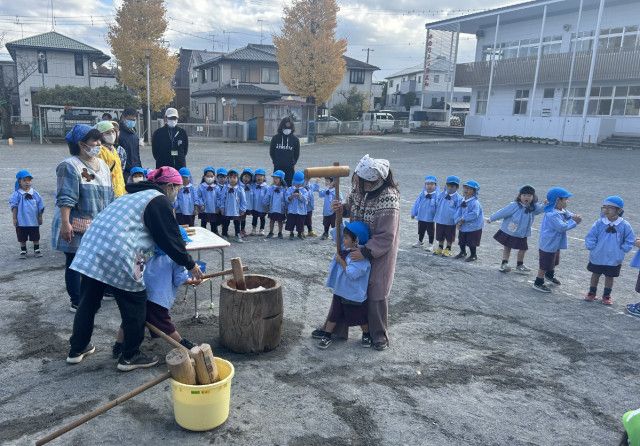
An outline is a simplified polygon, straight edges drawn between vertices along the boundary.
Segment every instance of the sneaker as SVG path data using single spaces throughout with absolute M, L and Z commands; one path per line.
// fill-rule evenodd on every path
M 424 243 L 419 241 L 415 243 L 412 246 L 412 247 L 417 248 L 423 247 Z
M 94 345 L 90 343 L 82 352 L 76 352 L 70 351 L 65 361 L 69 364 L 76 364 L 81 363 L 84 357 L 94 353 L 96 349 Z
M 247 235 L 247 234 L 246 230 L 241 230 L 240 236 L 242 237 L 246 237 Z
M 279 239 L 283 239 L 284 238 L 282 233 L 278 233 L 278 236 L 277 236 Z
M 113 359 L 119 359 L 120 356 L 122 352 L 123 347 L 123 343 L 118 342 L 116 341 L 113 346 L 112 349 L 112 355 Z
M 448 248 L 444 248 L 446 249 L 442 250 L 442 256 L 445 257 L 451 257 L 452 255 L 451 250 Z
M 500 265 L 499 270 L 500 271 L 504 273 L 507 273 L 511 271 L 512 270 L 510 266 L 506 263 L 504 263 Z
M 26 259 L 27 257 L 27 251 L 25 250 L 24 250 L 20 251 L 20 253 L 19 258 L 22 259 Z
M 303 233 L 299 233 L 297 236 L 298 239 L 303 240 L 306 238 L 304 234 Z
M 235 238 L 235 242 L 240 243 L 244 243 L 244 241 L 241 235 L 236 235 Z
M 558 286 L 562 284 L 561 283 L 557 278 L 553 277 L 551 277 L 545 276 L 545 281 L 547 281 L 554 285 Z
M 127 360 L 121 355 L 118 362 L 117 369 L 121 371 L 131 371 L 140 368 L 147 368 L 155 366 L 158 362 L 158 357 L 149 357 L 138 351 L 133 357 Z
M 318 348 L 322 349 L 326 349 L 331 345 L 332 341 L 331 337 L 328 337 L 326 336 L 322 338 L 318 344 Z
M 34 253 L 35 257 L 39 258 L 43 256 L 40 249 L 36 249 L 38 250 L 34 250 Z
M 274 237 L 274 233 L 273 232 L 269 232 L 269 234 L 265 237 L 268 238 L 272 238 Z
M 76 312 L 78 308 L 78 305 L 72 303 L 70 306 L 69 311 L 73 313 L 77 313 Z
M 363 348 L 370 348 L 372 345 L 372 339 L 370 335 L 370 333 L 363 333 L 362 335 L 361 344 Z
M 388 341 L 384 341 L 382 342 L 378 342 L 373 344 L 373 348 L 378 351 L 382 351 L 385 350 L 389 347 Z
M 457 254 L 454 258 L 455 259 L 462 259 L 466 257 L 466 252 L 461 251 L 461 252 Z
M 307 232 L 307 237 L 317 237 L 317 234 L 312 230 Z
M 257 233 L 257 228 L 255 227 L 253 227 L 251 232 L 250 235 L 251 236 L 255 236 L 259 233 Z
M 636 317 L 640 317 L 640 303 L 636 303 L 638 304 L 628 304 L 626 307 L 627 312 L 631 315 Z
M 536 290 L 540 292 L 547 293 L 551 293 L 551 289 L 544 284 L 544 283 L 539 285 L 534 282 L 532 287 Z
M 586 301 L 592 302 L 596 300 L 597 298 L 596 294 L 594 293 L 589 292 L 584 298 L 585 302 Z
M 329 236 L 328 233 L 323 233 L 321 237 L 321 240 L 327 240 Z
M 438 256 L 442 255 L 443 251 L 443 249 L 439 247 L 438 247 L 433 250 L 433 255 Z
M 612 300 L 611 296 L 603 296 L 602 299 L 602 303 L 605 305 L 611 305 L 613 304 L 613 300 Z
M 321 339 L 327 336 L 328 334 L 329 333 L 321 329 L 317 329 L 313 331 L 311 335 L 313 339 Z
M 258 232 L 258 235 L 263 236 L 265 236 L 265 231 L 266 230 L 262 229 Z M 272 235 L 273 237 L 273 234 Z
M 433 245 L 429 244 L 424 246 L 424 250 L 427 252 L 432 252 L 433 250 Z
M 465 262 L 470 262 L 477 261 L 478 259 L 477 255 L 470 255 L 469 257 L 465 259 Z
M 527 274 L 531 272 L 532 270 L 523 264 L 521 265 L 516 266 L 516 273 L 521 274 Z
M 290 240 L 294 240 L 295 239 L 295 235 L 292 233 L 290 233 L 289 238 Z M 280 237 L 280 234 L 279 235 Z
M 197 345 L 185 338 L 182 338 L 180 342 L 179 343 L 183 346 L 190 350 Z

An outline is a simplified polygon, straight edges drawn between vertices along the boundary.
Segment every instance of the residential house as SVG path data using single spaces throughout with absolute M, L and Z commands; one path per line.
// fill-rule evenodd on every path
M 346 63 L 346 72 L 341 82 L 336 89 L 331 97 L 326 104 L 329 109 L 335 105 L 346 101 L 350 91 L 354 89 L 359 93 L 364 95 L 367 99 L 367 104 L 366 108 L 371 111 L 374 107 L 374 94 L 372 84 L 372 80 L 373 72 L 380 69 L 373 65 L 345 56 L 343 56 Z
M 472 88 L 471 115 L 466 118 L 465 134 L 486 136 L 513 135 L 551 138 L 572 142 L 596 143 L 615 134 L 640 135 L 640 12 L 637 0 L 534 0 L 528 2 L 427 24 L 427 29 L 444 31 L 454 29 L 476 38 L 475 62 L 456 65 L 455 85 Z
M 24 122 L 30 122 L 34 114 L 32 108 L 32 94 L 42 88 L 52 88 L 58 85 L 96 88 L 102 86 L 112 87 L 117 85 L 115 71 L 102 65 L 110 60 L 110 56 L 97 49 L 54 31 L 44 33 L 7 43 L 6 47 L 16 66 L 16 73 L 19 81 L 25 80 L 19 86 L 20 119 Z
M 199 65 L 206 61 L 224 53 L 202 50 L 197 50 L 180 48 L 178 56 L 179 63 L 174 77 L 173 84 L 175 92 L 175 96 L 170 106 L 179 110 L 181 121 L 188 121 L 189 117 L 191 100 L 190 96 L 191 82 L 191 71 L 192 67 Z
M 471 98 L 471 88 L 455 87 L 451 98 L 451 65 L 442 60 L 436 60 L 431 64 L 427 79 L 424 79 L 424 64 L 422 63 L 405 69 L 386 77 L 388 83 L 387 92 L 386 109 L 400 111 L 404 111 L 413 106 L 422 105 L 422 109 L 443 109 L 445 102 L 464 103 L 469 103 Z M 414 103 L 409 103 L 405 100 L 407 93 L 414 93 Z

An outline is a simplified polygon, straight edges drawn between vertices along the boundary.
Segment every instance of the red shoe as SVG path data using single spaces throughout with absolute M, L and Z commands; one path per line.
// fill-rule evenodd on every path
M 602 301 L 603 304 L 606 305 L 611 305 L 613 304 L 613 300 L 612 300 L 611 296 L 603 296 Z
M 594 293 L 588 293 L 584 298 L 585 301 L 592 302 L 596 300 L 597 300 L 596 294 Z

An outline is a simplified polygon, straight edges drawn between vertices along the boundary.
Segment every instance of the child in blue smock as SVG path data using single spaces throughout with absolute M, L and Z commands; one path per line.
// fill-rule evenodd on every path
M 305 225 L 307 228 L 307 237 L 316 237 L 317 235 L 313 230 L 313 212 L 315 208 L 315 204 L 314 193 L 319 192 L 319 184 L 315 182 L 311 183 L 305 179 L 305 183 L 304 187 L 307 192 L 308 196 L 307 214 L 305 220 Z
M 304 225 L 307 214 L 308 204 L 308 193 L 304 186 L 304 173 L 300 171 L 294 173 L 292 182 L 292 186 L 288 188 L 285 195 L 285 199 L 287 204 L 287 219 L 285 229 L 290 232 L 289 237 L 291 241 L 295 238 L 294 231 L 297 231 L 299 239 L 304 239 Z
M 531 234 L 531 228 L 534 221 L 534 217 L 544 211 L 544 205 L 539 203 L 534 188 L 528 185 L 521 187 L 515 201 L 491 215 L 487 220 L 488 224 L 499 220 L 503 220 L 500 228 L 494 236 L 494 239 L 503 245 L 503 256 L 501 265 L 499 270 L 506 273 L 512 270 L 508 265 L 511 251 L 513 249 L 518 249 L 517 259 L 516 272 L 520 274 L 527 274 L 532 270 L 524 265 L 524 258 L 525 254 L 528 249 L 528 238 Z
M 451 250 L 455 237 L 456 230 L 455 217 L 456 212 L 462 201 L 462 196 L 457 192 L 460 185 L 460 178 L 456 176 L 450 176 L 446 178 L 446 189 L 439 193 L 437 199 L 436 212 L 434 218 L 436 225 L 436 231 L 435 238 L 438 242 L 438 248 L 434 249 L 433 254 L 448 257 L 452 256 Z
M 639 303 L 627 305 L 627 312 L 633 316 L 640 317 L 640 301 Z M 636 253 L 631 262 L 631 267 L 640 269 L 640 249 Z M 640 272 L 639 270 L 636 283 L 635 290 L 638 293 L 640 293 Z M 640 238 L 637 238 L 634 243 L 635 247 L 640 248 L 640 242 Z
M 194 226 L 196 214 L 200 213 L 198 208 L 200 204 L 197 190 L 192 183 L 191 173 L 189 169 L 183 166 L 179 171 L 183 181 L 183 187 L 180 189 L 175 201 L 174 206 L 177 222 L 182 225 Z
M 13 222 L 20 247 L 20 259 L 27 259 L 27 241 L 33 242 L 34 257 L 42 257 L 39 245 L 40 237 L 39 225 L 42 225 L 42 217 L 44 210 L 44 204 L 40 195 L 32 186 L 32 182 L 33 176 L 26 170 L 20 170 L 16 175 L 16 180 L 13 193 L 9 199 L 9 203 L 13 218 Z
M 635 240 L 635 234 L 629 223 L 622 218 L 624 205 L 623 199 L 618 196 L 609 196 L 602 202 L 601 216 L 593 225 L 585 239 L 585 247 L 590 251 L 589 262 L 587 268 L 592 274 L 589 290 L 585 298 L 588 301 L 595 301 L 600 275 L 605 275 L 604 291 L 602 297 L 602 303 L 606 305 L 612 305 L 611 293 L 615 276 L 619 277 L 621 266 L 625 256 L 633 247 Z
M 285 173 L 281 170 L 276 170 L 272 175 L 273 182 L 263 200 L 264 205 L 267 209 L 270 221 L 270 231 L 266 238 L 272 238 L 274 235 L 274 228 L 276 221 L 278 224 L 278 238 L 283 239 L 282 230 L 286 215 L 286 203 L 285 198 L 286 190 Z
M 153 256 L 145 263 L 143 275 L 147 295 L 146 310 L 146 321 L 189 349 L 193 348 L 195 344 L 180 335 L 171 318 L 169 311 L 174 304 L 177 292 L 180 286 L 191 282 L 188 271 L 183 267 L 178 265 L 165 254 L 161 249 L 156 246 Z M 120 356 L 124 339 L 124 333 L 120 328 L 112 352 L 114 360 Z M 191 242 L 184 228 L 180 227 L 181 236 L 185 242 Z M 157 337 L 156 333 L 150 332 L 151 337 Z
M 129 177 L 127 181 L 127 183 L 137 183 L 146 180 L 146 171 L 144 168 L 135 166 L 129 172 Z
M 326 349 L 332 342 L 332 334 L 337 324 L 343 324 L 347 326 L 360 326 L 362 330 L 362 347 L 370 347 L 372 342 L 369 332 L 367 309 L 367 291 L 371 269 L 370 261 L 366 258 L 355 262 L 351 257 L 351 252 L 366 244 L 370 237 L 369 227 L 363 222 L 358 221 L 349 223 L 343 229 L 343 250 L 339 255 L 335 255 L 330 265 L 326 286 L 333 290 L 333 296 L 331 305 L 324 328 L 320 334 L 319 348 Z
M 547 191 L 547 204 L 544 209 L 545 213 L 540 229 L 539 244 L 539 270 L 533 286 L 534 289 L 541 292 L 550 293 L 551 289 L 545 285 L 545 279 L 552 284 L 560 286 L 560 282 L 555 276 L 555 267 L 559 265 L 560 259 L 560 250 L 568 248 L 567 235 L 568 231 L 574 228 L 583 221 L 581 217 L 566 210 L 568 201 L 572 194 L 563 188 L 555 187 Z
M 465 259 L 466 263 L 478 260 L 476 251 L 480 244 L 484 222 L 483 208 L 478 199 L 478 195 L 480 187 L 479 183 L 474 180 L 469 180 L 463 184 L 463 194 L 464 198 L 456 212 L 455 222 L 459 230 L 459 239 L 460 253 L 454 258 L 459 259 Z M 466 248 L 468 247 L 470 251 L 469 257 L 466 257 Z
M 436 211 L 438 194 L 437 187 L 437 178 L 431 175 L 425 176 L 425 184 L 423 189 L 415 201 L 411 211 L 411 219 L 418 219 L 418 242 L 412 246 L 417 247 L 423 247 L 425 233 L 428 233 L 428 246 L 424 249 L 430 253 L 433 249 L 433 245 L 435 234 L 435 224 L 434 220 Z
M 218 213 L 223 217 L 222 232 L 222 237 L 228 237 L 228 230 L 231 222 L 233 222 L 235 235 L 235 241 L 239 243 L 243 243 L 240 226 L 241 217 L 246 213 L 246 199 L 243 187 L 238 184 L 238 172 L 234 169 L 228 170 L 228 182 L 220 191 L 218 197 Z
M 198 188 L 198 196 L 201 206 L 199 216 L 201 223 L 201 227 L 206 228 L 208 223 L 212 231 L 217 234 L 216 217 L 217 196 L 218 190 L 216 186 L 215 179 L 216 172 L 214 168 L 210 166 L 204 168 L 203 176 L 200 185 Z
M 240 217 L 240 221 L 241 237 L 247 237 L 246 226 L 247 214 L 252 215 L 254 208 L 254 198 L 253 185 L 254 177 L 252 169 L 248 168 L 245 168 L 240 175 L 240 179 L 241 187 L 244 191 L 246 202 L 246 214 Z
M 323 199 L 323 234 L 321 238 L 323 240 L 328 239 L 330 228 L 335 228 L 336 224 L 336 216 L 335 212 L 332 208 L 332 204 L 337 198 L 342 202 L 343 197 L 340 193 L 340 197 L 336 198 L 334 178 L 330 177 L 325 177 L 325 187 L 319 190 L 318 193 L 319 197 Z
M 265 231 L 267 208 L 264 202 L 269 188 L 265 181 L 266 177 L 266 171 L 261 168 L 256 170 L 254 175 L 253 194 L 252 230 L 251 235 L 258 235 L 263 236 L 265 235 Z M 260 223 L 259 233 L 258 231 L 258 220 Z

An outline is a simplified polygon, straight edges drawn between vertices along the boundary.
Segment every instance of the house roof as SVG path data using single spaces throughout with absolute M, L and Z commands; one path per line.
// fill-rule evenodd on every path
M 179 88 L 189 88 L 190 78 L 189 72 L 192 58 L 194 59 L 194 64 L 198 65 L 222 54 L 223 53 L 204 50 L 197 50 L 181 48 L 179 52 L 179 63 L 174 78 L 174 87 Z
M 447 72 L 453 68 L 451 63 L 450 63 L 445 59 L 440 59 L 436 58 L 431 64 L 429 70 L 432 72 Z M 405 69 L 395 73 L 385 78 L 390 79 L 403 76 L 412 74 L 421 73 L 424 71 L 424 64 L 422 63 Z
M 401 77 L 407 75 L 423 72 L 424 70 L 424 65 L 423 63 L 410 67 L 406 68 L 393 74 L 386 77 L 386 79 L 389 79 L 397 77 Z
M 93 60 L 102 63 L 107 61 L 111 58 L 99 50 L 76 40 L 63 35 L 55 31 L 45 33 L 36 35 L 7 43 L 6 47 L 14 61 L 15 59 L 15 51 L 19 48 L 28 48 L 50 50 L 55 50 L 69 52 L 84 53 L 93 56 Z
M 345 60 L 347 68 L 361 69 L 374 71 L 379 70 L 379 67 L 372 65 L 369 64 L 346 56 L 342 56 Z
M 197 97 L 216 96 L 214 97 L 226 96 L 233 97 L 238 96 L 248 96 L 262 98 L 280 98 L 281 94 L 279 90 L 267 90 L 251 84 L 241 84 L 237 87 L 233 87 L 229 85 L 214 89 L 202 90 L 197 91 L 191 94 L 191 97 Z

